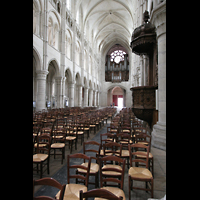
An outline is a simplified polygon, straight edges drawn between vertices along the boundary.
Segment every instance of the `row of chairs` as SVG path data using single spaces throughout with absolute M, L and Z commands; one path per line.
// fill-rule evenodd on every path
M 98 200 L 102 199 L 103 198 L 116 200 L 125 199 L 125 196 L 123 190 L 122 191 L 123 186 L 124 168 L 125 164 L 124 160 L 119 158 L 115 156 L 110 156 L 99 159 L 99 162 L 103 164 L 103 162 L 110 160 L 116 161 L 123 164 L 122 170 L 117 170 L 117 172 L 121 174 L 121 179 L 113 178 L 103 178 L 104 171 L 103 168 L 100 168 L 100 178 L 101 188 L 98 188 L 88 191 L 88 186 L 89 174 L 91 166 L 91 157 L 87 156 L 86 155 L 81 153 L 77 153 L 77 154 L 68 155 L 67 160 L 68 158 L 67 174 L 68 178 L 67 185 L 65 184 L 61 185 L 59 182 L 52 178 L 45 178 L 38 180 L 33 180 L 33 198 L 34 200 L 38 199 L 43 200 L 41 199 L 53 200 L 54 198 L 42 196 L 38 197 L 34 197 L 34 187 L 37 185 L 47 185 L 55 187 L 59 189 L 59 191 L 56 195 L 55 198 L 60 200 L 75 199 L 79 200 L 77 199 L 83 200 L 83 198 L 94 197 L 99 197 Z M 81 164 L 70 165 L 70 163 L 72 159 L 81 159 L 89 161 L 87 163 L 87 167 L 85 164 L 85 166 Z M 120 183 L 120 188 L 103 186 L 109 182 L 113 182 Z M 76 173 L 79 169 L 86 171 L 86 175 L 84 176 Z M 74 183 L 77 179 L 82 180 L 84 184 Z M 116 172 L 116 168 L 107 168 L 107 170 L 109 169 L 111 173 L 112 172 Z M 72 182 L 71 179 L 75 179 Z M 74 170 L 69 170 L 71 169 L 76 169 Z
M 148 133 L 148 127 L 144 126 L 143 121 L 139 120 L 134 116 L 131 116 L 131 113 L 126 111 L 129 109 L 124 109 L 117 115 L 115 117 L 111 122 L 113 125 L 107 128 L 107 133 L 101 134 L 101 144 L 104 140 L 105 143 L 112 143 L 111 147 L 114 146 L 113 142 L 118 142 L 116 143 L 122 144 L 121 158 L 126 158 L 127 162 L 129 181 L 129 199 L 131 199 L 131 189 L 140 189 L 152 192 L 151 193 L 151 197 L 153 197 L 153 170 L 154 172 L 153 165 L 153 156 L 150 151 L 151 147 L 151 137 Z M 134 144 L 139 144 L 148 146 L 149 150 L 144 152 L 145 148 L 141 152 L 141 148 L 136 152 L 142 155 L 137 155 L 137 158 L 141 159 L 145 159 L 144 154 L 148 154 L 148 164 L 145 162 L 137 162 L 136 168 L 132 168 L 132 165 L 129 167 L 129 161 L 131 165 L 132 164 L 131 156 L 128 146 Z M 143 181 L 146 182 L 146 188 L 140 188 L 133 186 L 133 180 Z M 108 136 L 103 140 L 102 137 L 104 136 Z M 146 168 L 137 168 L 142 166 Z
M 120 155 L 122 149 L 122 145 L 115 142 L 105 143 L 103 146 L 103 155 L 98 154 L 100 152 L 97 148 L 92 149 L 91 145 L 96 145 L 100 147 L 100 144 L 95 141 L 84 142 L 83 154 L 78 153 L 73 155 L 68 155 L 67 165 L 68 184 L 66 187 L 67 190 L 64 195 L 64 199 L 68 199 L 69 197 L 74 195 L 78 197 L 80 191 L 86 192 L 87 190 L 88 184 L 95 184 L 95 189 L 98 188 L 97 182 L 99 182 L 98 177 L 98 173 L 100 176 L 100 187 L 120 196 L 119 193 L 125 200 L 125 196 L 123 190 L 123 186 L 125 163 L 125 159 L 121 158 Z M 147 188 L 147 183 L 145 188 L 141 188 L 147 191 L 151 191 L 151 196 L 153 199 L 153 178 L 151 173 L 148 169 L 149 150 L 149 146 L 142 144 L 135 143 L 137 144 L 128 145 L 130 157 L 130 164 L 131 166 L 128 171 L 129 175 L 129 199 L 131 199 L 131 189 L 142 189 L 131 186 L 133 180 L 141 181 L 150 182 L 151 188 Z M 83 162 L 79 165 L 70 165 L 70 159 L 79 158 L 83 159 Z M 95 176 L 95 183 L 92 183 L 88 181 L 89 176 Z M 97 156 L 86 156 L 87 152 L 94 152 Z M 70 184 L 70 178 L 76 178 L 76 184 Z M 138 163 L 145 163 L 145 168 L 138 167 Z M 110 184 L 112 182 L 117 183 L 118 188 L 112 187 L 117 185 Z M 106 163 L 111 161 L 115 162 L 115 165 Z M 138 148 L 142 148 L 147 151 L 138 151 Z M 71 171 L 70 168 L 76 168 L 76 171 Z M 96 159 L 96 163 L 91 162 L 92 159 Z M 57 199 L 60 196 L 60 192 L 56 195 Z M 119 148 L 119 153 L 116 148 L 113 149 L 114 146 Z M 91 147 L 89 149 L 86 148 L 86 144 L 87 145 Z M 108 151 L 107 147 L 112 148 Z M 131 164 L 136 163 L 135 167 Z M 78 184 L 82 182 L 85 185 Z
M 33 164 L 37 166 L 32 170 L 39 172 L 40 170 L 40 178 L 42 178 L 43 171 L 43 167 L 47 165 L 47 172 L 49 175 L 49 163 L 50 155 L 54 155 L 54 159 L 56 155 L 61 155 L 61 164 L 63 164 L 63 160 L 65 157 L 65 145 L 68 143 L 70 151 L 72 154 L 73 145 L 77 150 L 77 144 L 79 137 L 81 140 L 81 146 L 84 141 L 84 134 L 87 133 L 87 139 L 92 128 L 96 133 L 97 122 L 95 121 L 94 125 L 87 120 L 91 118 L 82 118 L 79 122 L 78 118 L 73 118 L 69 117 L 65 122 L 63 118 L 59 118 L 54 121 L 52 126 L 48 127 L 44 127 L 42 128 L 37 126 L 33 126 Z M 92 112 L 94 117 L 94 113 L 97 119 L 101 118 L 104 125 L 104 119 L 108 120 L 106 115 L 103 116 L 105 110 L 101 109 L 103 110 L 96 111 L 98 112 Z M 41 152 L 46 152 L 46 155 L 41 155 Z M 116 109 L 112 109 L 113 115 Z M 50 154 L 51 150 L 53 150 L 54 154 Z M 54 127 L 54 123 L 56 124 Z
M 42 112 L 40 111 L 33 113 L 33 122 L 42 121 L 40 122 L 45 122 L 49 120 L 53 120 L 62 118 L 73 117 L 80 117 L 88 115 L 89 116 L 98 113 L 104 113 L 104 115 L 112 116 L 112 114 L 116 112 L 116 108 L 112 108 L 106 107 L 107 108 L 98 109 L 94 107 L 81 108 L 79 107 L 72 107 L 68 108 L 64 108 L 48 110 L 42 111 Z
M 97 163 L 87 162 L 83 162 L 80 167 L 76 166 L 76 177 L 72 177 L 76 179 L 76 185 L 71 185 L 74 186 L 71 191 L 76 191 L 77 200 L 81 193 L 81 189 L 77 187 L 78 182 L 82 182 L 87 187 L 88 184 L 95 184 L 95 188 L 97 189 L 99 180 L 98 178 L 100 175 L 100 186 L 101 188 L 105 186 L 107 189 L 110 188 L 113 193 L 118 194 L 116 193 L 120 191 L 115 187 L 107 187 L 114 180 L 114 181 L 122 192 L 122 198 L 125 199 L 123 191 L 123 183 L 122 181 L 124 176 L 125 160 L 122 155 L 122 145 L 123 143 L 120 139 L 119 135 L 109 132 L 106 138 L 104 144 L 101 136 L 101 144 L 94 141 L 89 141 L 88 144 L 91 147 L 88 149 L 86 148 L 87 142 L 84 142 L 83 149 L 83 154 L 92 153 L 91 144 L 97 145 L 97 148 L 93 152 L 97 155 L 95 156 L 91 155 L 90 159 L 95 159 Z M 140 133 L 135 135 L 135 141 L 130 143 L 128 142 L 128 149 L 129 155 L 130 167 L 128 171 L 129 177 L 129 199 L 131 199 L 131 189 L 143 189 L 147 191 L 151 191 L 151 197 L 153 197 L 153 176 L 149 169 L 149 165 L 150 145 L 146 142 L 144 142 L 144 138 L 141 137 L 146 134 L 142 132 L 138 132 Z M 141 188 L 133 187 L 133 180 L 137 180 L 146 182 L 146 188 Z M 81 176 L 86 178 L 87 176 L 95 176 L 95 183 L 87 182 L 85 178 L 81 180 Z M 123 121 L 124 116 L 117 117 L 117 118 L 113 117 L 113 121 L 118 118 L 118 124 L 120 121 L 120 127 L 124 122 Z M 106 162 L 111 160 L 116 163 L 113 166 L 113 163 L 106 164 Z M 122 132 L 118 134 L 123 135 L 131 135 Z M 132 126 L 136 121 L 135 119 L 131 121 Z M 68 177 L 68 185 L 66 188 L 70 187 L 70 183 Z M 140 167 L 142 162 L 145 168 Z M 85 188 L 82 192 L 82 194 L 86 193 Z M 115 169 L 111 174 L 111 168 Z M 103 159 L 109 157 L 108 161 Z M 108 178 L 110 180 L 108 185 L 107 181 Z M 127 143 L 127 139 L 125 139 L 124 143 Z M 147 150 L 142 152 L 141 149 Z M 135 166 L 131 165 L 136 162 Z M 69 165 L 66 169 L 70 169 Z M 148 181 L 150 186 L 148 189 Z M 135 132 L 136 128 L 132 130 Z M 70 163 L 68 159 L 68 166 Z M 102 186 L 102 179 L 104 180 Z M 67 176 L 70 177 L 71 173 Z M 60 193 L 56 196 L 59 197 Z M 122 159 L 120 161 L 116 159 Z M 123 170 L 123 175 L 121 174 Z M 128 141 L 131 141 L 129 138 Z M 88 167 L 90 168 L 88 171 Z

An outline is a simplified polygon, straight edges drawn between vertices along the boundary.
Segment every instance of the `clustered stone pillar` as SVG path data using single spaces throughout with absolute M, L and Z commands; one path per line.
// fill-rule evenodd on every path
M 158 52 L 158 123 L 153 126 L 152 137 L 152 144 L 153 146 L 161 149 L 166 150 L 166 4 L 163 3 L 158 6 L 158 8 L 155 8 L 153 15 L 152 20 L 156 27 L 157 36 Z

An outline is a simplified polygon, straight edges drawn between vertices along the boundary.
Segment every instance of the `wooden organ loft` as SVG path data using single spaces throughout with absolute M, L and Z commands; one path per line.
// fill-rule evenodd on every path
M 105 73 L 105 81 L 108 82 L 119 82 L 128 81 L 129 79 L 129 67 L 128 54 L 125 54 L 124 56 L 124 60 L 123 60 L 118 63 L 113 60 L 112 62 L 111 60 L 111 56 L 109 55 L 106 56 Z

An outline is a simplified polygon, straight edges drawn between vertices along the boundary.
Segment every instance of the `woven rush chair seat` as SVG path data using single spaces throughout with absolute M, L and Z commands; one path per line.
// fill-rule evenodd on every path
M 100 151 L 100 156 L 104 156 L 104 150 L 102 148 Z M 106 153 L 106 155 L 113 155 L 113 153 Z M 108 152 L 110 150 L 105 150 L 105 152 Z
M 63 143 L 55 143 L 51 145 L 51 148 L 62 148 L 66 145 Z
M 90 173 L 95 173 L 99 171 L 99 165 L 96 163 L 91 163 L 90 169 Z M 86 170 L 78 168 L 78 172 L 82 172 L 86 173 Z M 80 165 L 87 167 L 88 167 L 88 163 L 83 163 Z
M 126 133 L 130 133 L 130 130 L 126 129 L 123 129 L 122 132 Z
M 39 144 L 39 147 L 45 147 L 47 145 L 45 144 Z M 35 143 L 34 146 L 34 148 L 37 148 L 37 143 Z
M 77 138 L 73 136 L 72 136 L 68 136 L 67 135 L 66 140 L 73 140 Z
M 75 184 L 71 183 L 72 184 L 67 184 L 65 188 L 64 198 L 62 199 L 71 200 L 79 200 L 79 194 L 80 190 L 84 190 L 82 191 L 85 192 L 87 191 L 87 187 L 84 185 Z M 60 191 L 56 194 L 55 198 L 56 197 L 57 200 L 60 194 Z
M 53 134 L 52 138 L 56 138 L 61 139 L 64 137 L 60 135 L 58 135 L 54 136 Z
M 33 162 L 41 162 L 47 159 L 48 157 L 48 155 L 46 154 L 34 154 L 33 157 Z
M 121 157 L 125 157 L 129 156 L 129 150 L 124 150 L 122 149 Z M 117 150 L 118 153 L 120 150 Z
M 137 158 L 145 158 L 147 156 L 145 155 L 137 155 Z M 153 158 L 153 156 L 151 152 L 149 152 L 149 159 L 152 158 Z M 145 154 L 146 153 L 148 152 L 139 151 L 135 151 L 137 152 L 141 152 Z
M 131 177 L 143 179 L 147 179 L 152 178 L 152 174 L 149 170 L 145 168 L 135 167 L 131 167 L 128 172 L 128 173 Z

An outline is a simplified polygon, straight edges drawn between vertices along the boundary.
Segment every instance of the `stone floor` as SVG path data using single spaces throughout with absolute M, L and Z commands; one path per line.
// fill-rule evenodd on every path
M 160 199 L 164 197 L 166 193 L 166 151 L 161 150 L 153 147 L 151 147 L 151 153 L 153 154 L 154 158 L 154 198 L 156 199 Z M 65 152 L 65 158 L 63 162 L 63 164 L 61 164 L 61 156 L 57 156 L 54 160 L 53 156 L 50 157 L 50 174 L 48 175 L 46 171 L 43 176 L 44 177 L 52 177 L 54 178 L 62 184 L 67 184 L 67 161 L 66 156 L 70 153 L 67 145 Z M 45 195 L 52 196 L 52 197 L 56 194 L 58 190 L 51 187 L 45 186 L 38 186 L 36 187 L 35 188 L 35 192 L 34 196 Z M 132 195 L 132 199 L 137 200 L 146 200 L 151 197 L 150 193 L 146 193 L 145 191 L 139 190 L 133 190 L 131 194 Z M 105 133 L 110 122 L 110 120 L 108 120 L 108 124 L 101 128 L 95 135 L 92 132 L 89 137 L 88 140 L 94 140 L 98 142 L 100 142 L 100 135 L 101 133 Z M 124 186 L 124 190 L 126 198 L 128 200 L 128 170 L 127 165 L 125 169 Z M 80 143 L 80 139 L 77 146 L 77 150 L 73 149 L 72 153 L 75 153 L 82 152 L 82 146 Z M 145 183 L 141 182 L 134 182 L 134 185 L 142 186 L 143 187 Z M 34 172 L 33 177 L 33 179 L 39 179 L 39 175 Z M 92 189 L 95 187 L 93 185 L 89 185 L 88 190 Z M 86 135 L 85 137 L 85 141 L 87 141 Z

